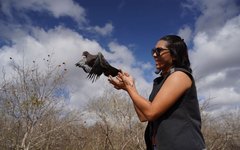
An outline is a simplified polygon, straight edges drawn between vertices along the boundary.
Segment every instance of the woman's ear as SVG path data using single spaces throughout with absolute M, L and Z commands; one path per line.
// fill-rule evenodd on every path
M 173 56 L 172 54 L 172 62 L 173 66 L 175 64 L 177 64 L 177 60 L 176 56 Z

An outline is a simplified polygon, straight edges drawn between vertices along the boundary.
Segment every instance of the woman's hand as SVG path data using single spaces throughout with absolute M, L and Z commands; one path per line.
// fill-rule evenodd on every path
M 110 76 L 109 75 L 108 81 L 112 84 L 113 84 L 116 89 L 121 89 L 126 90 L 131 87 L 134 87 L 134 81 L 133 77 L 128 74 L 129 73 L 124 72 L 124 74 L 121 70 L 121 72 L 119 72 L 118 76 L 115 77 L 117 78 L 114 78 Z
M 120 89 L 124 89 L 124 84 L 121 78 L 117 76 L 115 77 L 117 78 L 113 78 L 111 75 L 108 77 L 108 81 L 114 86 L 114 88 L 119 90 Z

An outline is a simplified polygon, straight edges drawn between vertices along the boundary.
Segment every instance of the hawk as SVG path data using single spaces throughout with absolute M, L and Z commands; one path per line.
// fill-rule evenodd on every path
M 93 55 L 88 52 L 89 51 L 85 51 L 82 53 L 82 57 L 80 61 L 75 64 L 78 67 L 82 68 L 88 74 L 87 78 L 91 80 L 92 80 L 92 82 L 96 81 L 103 73 L 105 76 L 109 76 L 110 75 L 114 77 L 118 75 L 118 72 L 120 72 L 120 70 L 110 65 L 107 60 L 106 60 L 101 52 L 97 52 L 99 53 L 97 55 Z

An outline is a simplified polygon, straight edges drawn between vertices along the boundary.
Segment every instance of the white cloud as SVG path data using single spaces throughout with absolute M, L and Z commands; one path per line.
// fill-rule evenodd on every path
M 200 10 L 201 14 L 196 20 L 192 43 L 193 45 L 192 50 L 190 50 L 190 58 L 192 63 L 192 67 L 194 71 L 194 75 L 197 81 L 198 93 L 199 96 L 205 98 L 214 98 L 211 102 L 215 110 L 223 110 L 230 107 L 235 106 L 240 106 L 240 90 L 239 85 L 240 81 L 239 77 L 240 75 L 239 70 L 240 72 L 240 53 L 239 49 L 240 45 L 239 39 L 240 35 L 240 9 L 239 5 L 236 5 L 236 1 L 232 0 L 209 1 L 205 0 L 201 1 L 196 1 L 188 0 L 194 3 L 193 9 L 197 7 Z M 180 29 L 179 34 L 185 30 Z M 191 8 L 191 5 L 186 5 L 190 8 Z
M 222 27 L 228 19 L 233 17 L 240 13 L 239 12 L 240 6 L 238 5 L 236 0 L 210 0 L 212 1 L 206 0 L 187 0 L 187 3 L 183 4 L 185 8 L 189 9 L 195 12 L 198 11 L 199 11 L 200 15 L 197 18 L 195 24 L 195 33 L 201 32 L 201 31 L 205 32 L 214 33 Z
M 74 102 L 75 101 L 81 102 L 86 102 L 87 96 L 91 92 L 87 92 L 86 93 L 87 89 L 96 88 L 91 86 L 91 82 L 88 80 L 86 80 L 86 75 L 79 69 L 73 65 L 78 61 L 83 50 L 89 49 L 89 51 L 93 52 L 100 48 L 99 44 L 97 42 L 85 39 L 77 33 L 69 29 L 60 26 L 53 29 L 47 31 L 37 28 L 32 28 L 32 35 L 25 34 L 24 36 L 14 39 L 15 43 L 11 46 L 5 46 L 1 48 L 0 52 L 1 58 L 6 58 L 13 57 L 16 62 L 21 62 L 22 56 L 23 54 L 26 64 L 30 63 L 34 60 L 41 65 L 43 59 L 49 54 L 55 53 L 53 57 L 56 64 L 61 64 L 62 62 L 66 62 L 66 66 L 69 71 L 68 73 L 67 86 L 70 88 L 71 96 L 76 99 L 70 99 Z M 9 59 L 1 60 L 1 69 L 4 65 L 6 69 L 8 66 Z M 24 55 L 23 52 L 23 48 L 24 50 Z
M 226 24 L 213 36 L 214 35 L 209 36 L 208 34 L 204 32 L 198 33 L 195 37 L 193 42 L 194 44 L 192 55 L 192 58 L 193 66 L 195 66 L 197 71 L 200 76 L 205 76 L 210 74 L 214 72 L 218 72 L 225 69 L 230 68 L 239 67 L 240 61 L 239 57 L 240 55 L 239 47 L 240 45 L 239 41 L 240 31 L 240 15 L 226 22 Z
M 136 78 L 136 84 L 141 85 L 140 92 L 145 94 L 152 86 L 144 79 L 143 70 L 149 68 L 149 64 L 137 64 L 134 56 L 129 48 L 116 42 L 111 42 L 107 45 L 109 50 L 105 50 L 97 41 L 85 38 L 79 33 L 64 26 L 58 25 L 53 28 L 47 29 L 32 26 L 31 23 L 22 25 L 13 21 L 6 20 L 6 22 L 1 21 L 0 26 L 0 35 L 5 41 L 9 41 L 9 45 L 2 46 L 0 49 L 0 55 L 2 59 L 0 61 L 0 68 L 5 68 L 7 73 L 11 71 L 9 64 L 9 57 L 13 57 L 14 61 L 18 63 L 23 61 L 23 57 L 26 65 L 31 64 L 34 60 L 42 68 L 44 63 L 43 58 L 46 58 L 49 54 L 53 56 L 53 62 L 56 64 L 62 64 L 62 61 L 66 63 L 66 67 L 68 71 L 67 75 L 66 84 L 64 88 L 68 88 L 70 96 L 69 108 L 71 109 L 78 108 L 76 109 L 82 108 L 82 106 L 95 97 L 102 95 L 106 88 L 110 88 L 114 90 L 107 80 L 107 77 L 102 76 L 94 83 L 87 79 L 87 74 L 80 68 L 75 67 L 75 63 L 78 62 L 83 51 L 88 51 L 93 54 L 95 54 L 99 51 L 103 53 L 107 60 L 114 66 L 128 72 Z M 58 18 L 62 16 L 69 16 L 80 24 L 86 20 L 84 8 L 78 5 L 73 0 L 60 0 L 56 1 L 40 0 L 34 0 L 30 1 L 26 0 L 19 1 L 15 0 L 10 0 L 8 1 L 1 1 L 2 7 L 2 12 L 11 19 L 14 20 L 15 16 L 12 11 L 12 8 L 16 9 L 25 19 L 30 19 L 26 14 L 27 10 L 36 11 L 43 13 L 47 12 Z M 94 32 L 104 36 L 110 35 L 114 28 L 111 23 L 107 23 L 104 27 L 94 26 L 96 27 L 90 27 Z
M 122 67 L 126 66 L 131 65 L 135 62 L 135 59 L 132 53 L 126 46 L 118 44 L 119 43 L 114 42 L 110 42 L 108 46 L 109 46 L 110 51 L 112 54 L 112 59 L 116 61 L 117 63 L 125 65 Z
M 16 15 L 16 12 L 12 10 L 13 8 L 17 10 L 17 12 L 26 17 L 25 14 L 26 16 L 25 12 L 30 10 L 34 11 L 43 12 L 47 12 L 54 16 L 56 18 L 62 17 L 63 16 L 67 16 L 72 18 L 79 23 L 82 23 L 86 21 L 85 15 L 86 17 L 85 9 L 72 0 L 20 0 L 22 1 L 16 0 L 6 0 L 8 1 L 1 0 L 1 2 L 2 12 L 9 17 L 12 18 L 13 15 Z
M 179 30 L 178 35 L 182 38 L 183 38 L 186 43 L 189 43 L 191 41 L 192 35 L 192 31 L 190 27 L 186 25 L 184 26 Z
M 66 67 L 68 71 L 67 76 L 67 81 L 66 86 L 69 90 L 70 94 L 70 106 L 73 108 L 80 108 L 89 100 L 93 98 L 102 94 L 106 88 L 112 88 L 112 86 L 108 83 L 107 78 L 103 75 L 94 83 L 87 79 L 86 80 L 87 74 L 80 68 L 75 67 L 75 63 L 79 60 L 81 55 L 83 51 L 88 50 L 90 53 L 95 54 L 99 51 L 102 52 L 112 65 L 127 71 L 136 77 L 137 84 L 143 85 L 143 88 L 138 90 L 145 92 L 150 87 L 148 82 L 144 79 L 143 74 L 141 69 L 137 67 L 133 67 L 135 63 L 135 59 L 130 49 L 123 45 L 113 42 L 109 43 L 110 52 L 103 49 L 99 43 L 93 40 L 85 38 L 78 33 L 70 29 L 60 26 L 47 30 L 40 28 L 31 27 L 26 30 L 23 28 L 14 28 L 9 27 L 4 28 L 10 30 L 11 28 L 12 32 L 6 32 L 6 37 L 11 37 L 9 38 L 15 42 L 11 45 L 0 47 L 0 54 L 1 58 L 5 58 L 0 60 L 0 68 L 4 67 L 8 69 L 9 61 L 9 57 L 13 57 L 16 62 L 21 62 L 24 54 L 24 57 L 26 64 L 32 63 L 33 59 L 37 63 L 41 65 L 43 61 L 43 58 L 47 57 L 48 54 L 53 54 L 53 61 L 57 64 L 62 64 L 62 62 L 66 62 Z M 14 34 L 18 35 L 20 32 L 22 36 L 15 36 Z
M 111 24 L 113 23 L 106 23 L 105 26 L 101 27 L 97 26 L 92 27 L 88 27 L 87 30 L 93 33 L 95 33 L 99 34 L 103 36 L 111 35 L 112 32 L 114 28 L 115 27 Z

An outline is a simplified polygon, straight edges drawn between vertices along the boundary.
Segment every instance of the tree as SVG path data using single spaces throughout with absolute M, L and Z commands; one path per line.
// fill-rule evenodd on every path
M 225 112 L 222 111 L 217 114 L 213 113 L 213 115 L 209 110 L 212 106 L 210 103 L 211 99 L 209 98 L 203 102 L 201 106 L 202 118 L 202 130 L 205 140 L 207 148 L 207 149 L 212 150 L 236 150 L 240 149 L 240 121 L 240 115 L 239 108 L 236 109 L 232 108 L 231 111 Z
M 96 144 L 99 149 L 114 149 L 118 150 L 125 149 L 145 149 L 145 145 L 143 139 L 145 124 L 141 123 L 138 120 L 131 102 L 127 96 L 113 91 L 109 89 L 104 92 L 103 95 L 92 100 L 87 104 L 86 111 L 90 112 L 94 112 L 98 119 L 95 125 L 88 127 L 90 130 L 90 134 L 85 132 L 86 135 L 93 136 L 93 138 L 88 139 L 92 142 Z M 96 147 L 88 147 L 85 149 L 96 149 Z
M 65 62 L 61 65 L 52 65 L 51 57 L 49 54 L 47 59 L 43 61 L 45 66 L 41 68 L 34 60 L 31 66 L 24 65 L 20 65 L 11 58 L 11 67 L 14 71 L 11 73 L 6 73 L 3 69 L 3 80 L 1 84 L 0 97 L 0 113 L 2 114 L 0 120 L 2 128 L 0 130 L 0 147 L 4 149 L 22 149 L 27 150 L 40 145 L 50 137 L 51 133 L 64 127 L 70 122 L 69 118 L 66 119 L 67 113 L 61 111 L 64 101 L 64 96 L 56 92 L 60 89 L 64 87 L 64 77 L 66 73 Z M 55 124 L 51 124 L 53 120 Z

